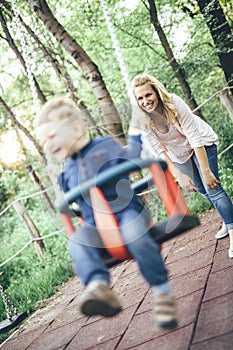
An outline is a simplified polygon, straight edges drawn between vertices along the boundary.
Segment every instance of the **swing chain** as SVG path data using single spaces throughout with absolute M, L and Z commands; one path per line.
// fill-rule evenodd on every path
M 7 318 L 11 321 L 14 316 L 18 315 L 18 311 L 16 307 L 14 306 L 9 298 L 5 292 L 2 285 L 0 283 L 0 291 L 5 308 L 7 316 Z M 13 310 L 13 314 L 12 315 L 11 309 Z
M 25 39 L 26 35 L 23 30 L 22 24 L 21 23 L 19 11 L 17 7 L 17 0 L 11 0 L 13 10 L 14 14 L 14 19 L 17 26 L 17 33 L 19 36 L 19 40 L 21 45 L 24 61 L 25 59 L 26 71 L 32 96 L 35 110 L 37 116 L 40 111 L 40 104 L 32 69 L 32 60 L 29 54 L 28 46 Z M 54 188 L 56 200 L 56 206 L 60 205 L 64 198 L 63 194 L 57 181 L 58 177 L 61 172 L 61 170 L 58 172 L 57 168 L 48 152 L 45 152 L 45 155 L 48 166 L 48 172 L 49 176 Z
M 115 52 L 118 63 L 121 71 L 122 77 L 123 77 L 127 92 L 131 103 L 135 104 L 135 97 L 132 91 L 131 86 L 129 75 L 126 66 L 123 56 L 122 52 L 117 35 L 110 17 L 108 9 L 105 0 L 101 0 L 102 9 L 104 14 L 105 19 L 109 33 Z
M 25 63 L 26 67 L 26 71 L 29 83 L 29 86 L 31 91 L 34 104 L 35 108 L 36 116 L 39 112 L 40 108 L 39 100 L 36 88 L 35 81 L 33 76 L 31 59 L 29 53 L 28 46 L 25 40 L 25 36 L 24 35 L 19 13 L 17 6 L 16 0 L 11 0 L 13 10 L 14 14 L 14 19 L 16 23 L 17 27 L 17 33 L 19 36 L 19 40 L 21 45 L 23 56 Z

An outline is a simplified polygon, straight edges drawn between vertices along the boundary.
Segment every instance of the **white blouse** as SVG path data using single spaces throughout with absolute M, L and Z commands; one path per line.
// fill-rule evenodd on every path
M 194 151 L 194 148 L 205 146 L 209 146 L 218 143 L 218 138 L 212 127 L 199 117 L 193 113 L 187 104 L 177 95 L 173 94 L 172 97 L 173 103 L 176 107 L 178 113 L 177 117 L 178 121 L 174 125 L 170 125 L 168 132 L 164 134 L 159 132 L 156 128 L 146 129 L 144 135 L 143 139 L 147 139 L 145 147 L 149 147 L 153 151 L 154 155 L 158 156 L 165 150 L 173 162 L 176 162 L 181 164 L 187 161 L 192 155 Z

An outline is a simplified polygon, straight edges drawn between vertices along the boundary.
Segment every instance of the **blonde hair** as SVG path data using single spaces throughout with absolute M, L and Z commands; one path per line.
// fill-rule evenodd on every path
M 157 93 L 163 109 L 165 118 L 169 124 L 174 124 L 177 120 L 177 110 L 173 103 L 172 102 L 172 95 L 167 91 L 162 83 L 152 76 L 146 73 L 142 73 L 135 76 L 132 81 L 131 86 L 134 93 L 135 88 L 138 87 L 142 86 L 147 83 L 149 83 L 155 92 Z
M 53 121 L 60 121 L 68 119 L 71 117 L 78 118 L 81 123 L 82 121 L 82 117 L 81 113 L 73 103 L 72 101 L 60 98 L 56 98 L 46 102 L 41 109 L 36 122 L 36 127 L 38 127 L 43 124 L 46 123 Z

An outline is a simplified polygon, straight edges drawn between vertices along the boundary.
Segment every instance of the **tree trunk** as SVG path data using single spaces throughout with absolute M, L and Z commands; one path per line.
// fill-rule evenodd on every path
M 226 109 L 233 123 L 233 101 L 231 97 L 229 95 L 227 90 L 222 90 L 218 95 L 221 102 Z
M 46 160 L 43 151 L 41 147 L 37 142 L 26 128 L 18 121 L 13 113 L 1 96 L 0 97 L 0 104 L 9 116 L 12 122 L 12 125 L 17 128 L 21 130 L 28 138 L 33 144 L 36 149 L 41 156 L 45 163 L 46 163 Z
M 156 7 L 155 2 L 154 0 L 148 0 L 150 8 L 150 12 L 151 22 L 153 25 L 157 33 L 167 56 L 169 62 L 173 70 L 174 74 L 178 81 L 181 87 L 187 102 L 192 110 L 196 109 L 198 106 L 193 96 L 189 85 L 185 78 L 184 73 L 178 62 L 176 60 L 173 53 L 165 34 L 161 25 L 159 21 Z M 201 115 L 201 111 L 199 109 L 199 116 L 203 119 L 205 118 Z
M 216 49 L 227 83 L 229 87 L 233 87 L 233 37 L 230 26 L 229 26 L 222 9 L 219 0 L 198 0 L 198 3 L 200 10 L 206 21 L 207 26 L 208 26 L 214 42 Z M 233 88 L 231 88 L 231 93 L 233 96 Z
M 103 80 L 98 68 L 83 49 L 56 19 L 48 6 L 45 0 L 26 0 L 47 28 L 53 35 L 56 39 L 73 58 L 77 62 L 81 69 L 85 78 L 88 80 L 95 96 L 103 113 L 108 132 L 110 134 L 122 141 L 124 135 L 121 122 L 120 117 Z
M 58 76 L 58 77 L 62 79 L 65 85 L 67 90 L 70 94 L 71 98 L 82 111 L 83 115 L 87 122 L 92 128 L 98 136 L 102 136 L 102 134 L 91 115 L 85 104 L 81 99 L 77 97 L 75 92 L 75 88 L 73 85 L 69 75 L 65 68 L 59 63 L 58 59 L 54 57 L 51 53 L 43 44 L 33 31 L 23 20 L 20 16 L 19 16 L 21 23 L 25 28 L 38 45 L 44 54 L 44 56 L 49 63 L 51 63 L 51 64 Z
M 27 168 L 29 175 L 41 193 L 41 197 L 46 209 L 53 214 L 56 212 L 56 211 L 47 193 L 43 191 L 45 190 L 45 189 L 39 178 L 33 168 L 32 165 L 28 164 L 26 168 Z

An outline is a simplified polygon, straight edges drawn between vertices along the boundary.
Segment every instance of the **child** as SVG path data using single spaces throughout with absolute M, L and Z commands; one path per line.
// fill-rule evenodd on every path
M 85 128 L 80 111 L 69 101 L 61 99 L 55 99 L 46 103 L 43 107 L 38 118 L 37 129 L 38 137 L 49 153 L 59 161 L 67 160 L 61 178 L 64 192 L 68 191 L 82 182 L 93 177 L 98 173 L 128 159 L 138 157 L 141 149 L 140 142 L 140 136 L 135 134 L 130 137 L 128 148 L 123 148 L 112 137 L 104 137 L 91 139 Z M 168 281 L 168 273 L 163 261 L 158 245 L 153 240 L 148 232 L 151 219 L 149 214 L 131 188 L 127 174 L 102 186 L 102 190 L 117 218 L 123 239 L 130 254 L 136 261 L 141 272 L 145 279 L 151 287 L 155 296 L 155 320 L 157 328 L 168 330 L 174 329 L 177 325 L 176 307 L 172 289 Z M 80 311 L 88 316 L 99 315 L 110 317 L 119 313 L 122 307 L 120 302 L 109 286 L 110 282 L 110 273 L 100 257 L 100 250 L 103 246 L 97 230 L 89 197 L 85 197 L 77 201 L 81 211 L 84 223 L 72 236 L 69 240 L 69 248 L 75 271 L 86 288 L 80 299 Z

